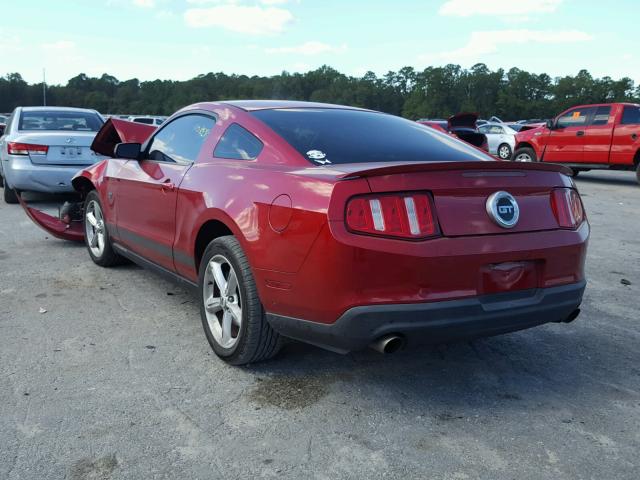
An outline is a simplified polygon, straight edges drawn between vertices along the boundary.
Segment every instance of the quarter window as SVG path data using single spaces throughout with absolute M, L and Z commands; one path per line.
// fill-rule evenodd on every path
M 218 143 L 213 153 L 214 157 L 230 159 L 251 160 L 257 158 L 263 147 L 263 143 L 249 131 L 237 124 L 232 124 L 227 129 Z
M 640 106 L 624 106 L 623 113 L 621 123 L 626 125 L 631 124 L 640 124 Z
M 504 132 L 503 128 L 499 126 L 491 126 L 488 133 L 493 134 L 503 134 Z
M 197 114 L 191 114 L 183 116 L 177 118 L 160 130 L 153 138 L 148 150 L 148 158 L 153 160 L 167 162 L 192 163 L 196 160 L 204 142 L 215 124 L 215 120 L 208 116 Z

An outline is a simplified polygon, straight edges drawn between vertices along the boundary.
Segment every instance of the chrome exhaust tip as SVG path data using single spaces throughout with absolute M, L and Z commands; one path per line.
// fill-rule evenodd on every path
M 405 344 L 405 340 L 402 336 L 394 334 L 390 334 L 384 336 L 373 342 L 370 345 L 371 348 L 376 351 L 383 354 L 389 354 L 394 353 L 403 348 Z

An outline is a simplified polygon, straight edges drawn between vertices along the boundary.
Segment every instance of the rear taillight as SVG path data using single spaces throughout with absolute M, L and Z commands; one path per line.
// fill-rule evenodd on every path
M 551 207 L 558 224 L 561 228 L 574 229 L 578 228 L 584 220 L 585 216 L 580 196 L 576 190 L 569 188 L 559 188 L 553 190 L 551 194 Z
M 46 155 L 49 147 L 45 145 L 30 144 L 13 142 L 8 142 L 7 146 L 8 148 L 8 154 L 15 155 L 22 155 L 37 154 Z
M 397 194 L 366 195 L 354 197 L 348 201 L 346 212 L 346 225 L 352 232 L 373 235 L 411 239 L 420 239 L 437 235 L 438 229 L 432 201 L 430 195 L 425 193 L 417 193 Z

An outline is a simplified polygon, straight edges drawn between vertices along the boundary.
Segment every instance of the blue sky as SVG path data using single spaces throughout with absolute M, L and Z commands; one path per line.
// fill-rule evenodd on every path
M 637 20 L 637 0 L 620 0 L 605 2 L 593 0 L 141 0 L 23 0 L 3 2 L 0 32 L 0 76 L 17 70 L 29 82 L 40 82 L 45 67 L 48 83 L 62 83 L 81 72 L 94 76 L 107 72 L 122 80 L 135 77 L 144 80 L 160 78 L 183 80 L 212 71 L 247 74 L 272 75 L 284 71 L 304 71 L 328 64 L 347 74 L 360 76 L 368 70 L 381 74 L 409 65 L 419 69 L 432 65 L 458 63 L 466 67 L 482 61 L 492 68 L 516 66 L 529 71 L 557 76 L 574 73 L 585 67 L 595 76 L 628 77 L 640 83 L 640 59 Z

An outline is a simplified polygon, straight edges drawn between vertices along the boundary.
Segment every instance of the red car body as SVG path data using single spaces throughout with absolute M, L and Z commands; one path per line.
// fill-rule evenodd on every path
M 584 267 L 589 228 L 567 169 L 558 165 L 502 163 L 442 133 L 428 133 L 442 150 L 421 162 L 400 161 L 333 164 L 314 164 L 254 114 L 265 110 L 365 111 L 341 107 L 297 102 L 239 101 L 220 103 L 201 103 L 185 108 L 166 121 L 158 133 L 181 116 L 198 113 L 216 120 L 193 164 L 115 158 L 104 160 L 78 174 L 72 184 L 83 195 L 95 190 L 99 196 L 109 234 L 119 253 L 198 290 L 201 261 L 207 245 L 217 237 L 233 235 L 246 255 L 268 323 L 279 334 L 341 352 L 360 349 L 390 335 L 409 341 L 433 342 L 508 332 L 548 322 L 570 321 L 577 315 L 585 285 Z M 264 144 L 255 160 L 224 159 L 212 154 L 231 125 L 241 125 Z M 488 210 L 491 196 L 505 190 L 511 193 L 519 209 L 519 223 L 507 228 L 496 223 Z M 383 206 L 384 229 L 391 229 L 388 206 L 396 196 L 406 207 L 400 205 L 405 225 L 395 233 L 349 218 L 353 211 L 375 221 L 374 204 Z M 419 219 L 429 224 L 415 236 L 406 224 L 412 197 L 420 206 Z M 577 223 L 565 226 L 558 216 L 564 207 L 573 208 Z M 567 194 L 574 202 L 567 206 L 561 203 Z M 444 161 L 454 157 L 465 161 Z
M 513 158 L 518 159 L 518 154 L 527 153 L 533 161 L 549 162 L 565 164 L 578 172 L 593 169 L 636 170 L 640 179 L 640 105 L 627 103 L 612 103 L 575 106 L 563 112 L 548 124 L 535 129 L 519 132 L 516 137 L 516 153 Z

